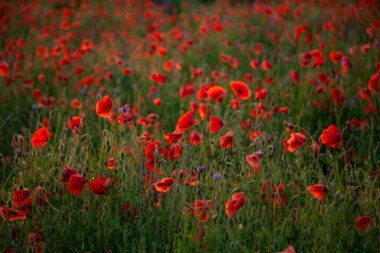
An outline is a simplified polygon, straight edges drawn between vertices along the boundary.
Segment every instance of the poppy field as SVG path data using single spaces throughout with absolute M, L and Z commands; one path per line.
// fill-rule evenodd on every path
M 380 78 L 380 2 L 373 0 L 345 1 L 341 0 L 215 1 L 56 0 L 0 1 L 0 252 L 349 252 L 380 252 L 380 191 L 379 184 L 380 150 L 379 84 Z

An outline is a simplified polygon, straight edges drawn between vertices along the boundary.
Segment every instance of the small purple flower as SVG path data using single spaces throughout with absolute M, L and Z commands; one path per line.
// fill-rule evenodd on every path
M 207 166 L 200 166 L 198 169 L 199 172 L 201 172 L 205 171 L 206 167 Z
M 32 109 L 36 110 L 40 109 L 39 108 L 38 104 L 33 104 L 32 107 Z
M 212 176 L 215 181 L 219 180 L 221 178 L 221 174 L 219 173 L 214 173 L 213 176 Z

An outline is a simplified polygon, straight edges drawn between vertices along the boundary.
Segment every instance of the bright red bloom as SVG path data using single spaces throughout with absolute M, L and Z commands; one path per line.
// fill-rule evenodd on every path
M 76 117 L 72 117 L 72 119 L 68 121 L 68 125 L 70 129 L 71 129 L 73 133 L 77 134 L 81 134 L 80 133 L 79 129 L 82 127 L 82 118 L 78 116 L 74 116 Z
M 230 83 L 232 90 L 235 94 L 237 98 L 244 100 L 249 99 L 251 95 L 251 91 L 246 83 L 241 81 L 231 81 Z
M 376 93 L 379 92 L 378 83 L 379 85 L 380 75 L 380 71 L 376 73 L 377 74 L 372 75 L 369 81 L 367 86 L 369 90 L 371 90 Z
M 212 115 L 210 117 L 210 121 L 209 126 L 211 133 L 216 133 L 223 127 L 224 123 L 224 121 L 223 120 Z
M 234 146 L 233 137 L 233 133 L 232 131 L 228 131 L 225 136 L 221 136 L 220 139 L 220 144 L 223 149 L 225 149 L 229 147 L 233 148 Z
M 264 99 L 266 97 L 267 93 L 267 89 L 261 89 L 257 91 L 256 91 L 255 95 L 256 99 Z
M 156 151 L 157 155 L 161 153 L 161 146 L 160 142 L 156 140 L 156 141 L 151 142 L 146 148 L 145 151 L 145 157 L 149 160 L 154 160 L 155 158 L 155 153 Z
M 8 221 L 17 220 L 24 220 L 26 219 L 26 215 L 24 212 L 13 209 L 8 207 L 4 205 L 0 207 L 0 214 L 4 220 L 10 220 Z
M 107 189 L 109 189 L 115 182 L 115 180 L 111 178 L 107 178 L 102 176 L 98 176 L 98 179 L 94 180 L 91 180 L 88 185 L 88 187 L 91 191 L 93 193 L 99 195 L 104 195 Z
M 355 221 L 355 226 L 359 229 L 364 230 L 368 229 L 371 225 L 371 217 L 367 216 L 359 216 Z
M 214 86 L 213 86 L 207 90 L 207 97 L 219 103 L 222 102 L 227 92 L 225 89 L 220 86 L 216 85 Z
M 240 192 L 241 193 L 237 193 L 233 194 L 231 200 L 229 200 L 226 204 L 226 213 L 229 218 L 232 219 L 232 218 L 239 209 L 244 205 L 245 201 L 245 197 L 244 193 Z
M 46 127 L 41 127 L 43 128 L 38 129 L 34 134 L 32 138 L 31 143 L 32 147 L 43 147 L 45 146 L 52 135 L 48 130 Z
M 109 117 L 111 113 L 112 103 L 111 98 L 110 100 L 109 95 L 107 95 L 102 98 L 104 99 L 99 100 L 97 103 L 96 108 L 96 112 L 100 117 L 107 118 Z
M 322 201 L 324 201 L 325 200 L 327 195 L 328 189 L 326 185 L 319 184 L 315 184 L 313 185 L 308 187 L 308 190 L 312 196 L 313 195 L 316 198 Z
M 320 137 L 322 144 L 323 144 L 328 147 L 333 148 L 337 147 L 338 146 L 343 143 L 343 138 L 341 133 L 339 129 L 334 125 L 330 125 L 327 129 L 323 131 Z
M 180 117 L 177 123 L 177 127 L 176 125 L 177 130 L 184 131 L 189 129 L 194 123 L 193 117 L 190 111 L 188 111 Z
M 85 177 L 79 174 L 73 174 L 75 175 L 71 175 L 68 182 L 68 190 L 74 195 L 78 195 L 82 193 L 86 179 Z
M 298 73 L 294 70 L 292 70 L 291 74 L 293 83 L 298 84 L 299 82 L 299 77 Z
M 306 143 L 306 137 L 301 133 L 291 133 L 291 137 L 287 140 L 284 141 L 284 152 L 293 152 L 297 150 Z
M 174 182 L 174 179 L 170 178 L 164 178 L 154 184 L 156 190 L 160 192 L 165 192 L 169 191 L 171 187 Z
M 275 252 L 278 253 L 296 253 L 295 248 L 291 245 L 289 245 L 285 250 L 280 252 Z
M 175 143 L 181 140 L 183 135 L 184 134 L 180 131 L 177 130 L 172 133 L 166 134 L 164 134 L 164 138 L 167 140 L 166 143 L 168 145 L 172 144 L 170 143 Z

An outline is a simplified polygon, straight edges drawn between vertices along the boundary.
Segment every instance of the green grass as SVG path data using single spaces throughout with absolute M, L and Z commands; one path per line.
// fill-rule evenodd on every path
M 359 88 L 366 88 L 371 77 L 379 71 L 379 27 L 371 37 L 365 30 L 375 21 L 380 6 L 377 2 L 371 7 L 360 1 L 363 9 L 357 9 L 354 3 L 327 1 L 325 6 L 309 2 L 298 4 L 294 1 L 275 1 L 268 3 L 209 1 L 190 2 L 173 1 L 172 17 L 159 4 L 148 8 L 154 16 L 152 20 L 145 20 L 146 8 L 141 1 L 91 1 L 87 9 L 83 0 L 65 7 L 73 13 L 63 18 L 64 6 L 46 1 L 32 2 L 27 9 L 15 2 L 0 3 L 0 9 L 6 19 L 1 26 L 3 32 L 0 36 L 0 61 L 9 64 L 9 76 L 0 76 L 0 159 L 0 205 L 18 209 L 12 201 L 15 190 L 29 188 L 32 203 L 26 219 L 10 221 L 0 217 L 0 252 L 35 252 L 40 245 L 43 252 L 279 252 L 292 244 L 297 252 L 378 252 L 380 247 L 379 206 L 379 158 L 380 122 L 378 112 L 365 113 L 365 108 L 370 104 L 380 109 L 379 94 L 373 91 L 370 100 L 360 98 Z M 197 112 L 192 116 L 199 122 L 183 133 L 183 138 L 178 143 L 182 149 L 181 158 L 171 161 L 158 153 L 162 174 L 152 172 L 153 183 L 146 184 L 144 176 L 147 171 L 143 133 L 147 132 L 166 149 L 164 134 L 174 132 L 179 116 L 190 110 L 190 102 L 205 103 L 208 108 L 208 117 L 203 121 Z M 113 102 L 112 111 L 117 116 L 121 113 L 117 110 L 127 104 L 133 113 L 132 127 L 127 127 L 100 117 L 95 112 L 96 102 L 105 95 L 109 95 Z M 253 93 L 250 99 L 241 101 L 240 109 L 234 110 L 230 105 L 235 96 L 230 87 L 230 80 L 243 80 L 247 73 L 253 73 L 253 80 L 247 83 Z M 68 191 L 67 184 L 59 180 L 64 167 L 70 167 L 87 178 L 83 193 L 75 196 Z M 332 123 L 342 131 L 344 143 L 340 148 L 328 148 L 320 142 L 320 134 Z M 285 153 L 283 140 L 291 137 L 285 126 L 291 122 L 295 123 L 295 132 L 304 134 L 308 140 L 298 151 Z M 213 83 L 228 90 L 222 103 L 196 98 L 199 88 Z M 203 223 L 186 211 L 195 200 L 213 200 L 210 219 Z M 327 46 L 322 51 L 326 61 L 322 67 L 300 66 L 303 54 L 319 47 L 322 42 Z M 45 118 L 49 121 L 49 130 L 53 135 L 43 148 L 31 147 L 31 138 Z M 115 183 L 103 196 L 92 194 L 87 184 L 100 175 L 115 179 Z M 226 216 L 226 204 L 237 191 L 245 193 L 245 203 L 231 220 Z M 341 65 L 330 61 L 329 52 L 340 51 L 353 64 L 346 74 L 341 74 Z M 168 52 L 166 56 L 149 55 L 154 36 L 153 23 L 162 34 L 163 42 L 157 42 L 157 48 L 164 46 Z M 261 172 L 255 175 L 244 157 L 258 150 L 262 150 Z M 310 194 L 306 187 L 315 184 L 325 184 L 328 188 L 326 200 L 321 202 Z M 152 184 L 160 179 L 176 175 L 175 182 L 167 193 L 158 193 Z M 191 186 L 178 176 L 181 169 L 198 172 L 198 184 Z M 285 187 L 286 204 L 276 206 L 272 198 L 280 195 L 272 192 L 273 187 L 282 183 Z M 35 108 L 40 101 L 32 96 L 32 90 L 39 88 L 43 97 L 55 97 L 51 106 Z M 209 129 L 209 115 L 216 115 L 226 123 L 218 133 L 212 134 Z M 69 118 L 84 115 L 80 135 L 74 134 L 67 125 Z M 343 87 L 347 95 L 344 103 L 336 105 L 330 94 L 331 88 Z M 218 140 L 230 130 L 234 132 L 234 148 L 222 149 Z M 263 103 L 271 114 L 269 119 L 252 117 L 251 112 L 259 103 Z M 330 80 L 325 92 L 316 94 L 319 73 L 327 74 Z M 365 230 L 357 229 L 355 219 L 362 215 L 371 216 L 371 226 Z M 272 62 L 272 70 L 252 69 L 249 62 L 253 60 Z M 194 82 L 195 93 L 185 98 L 180 98 L 179 91 L 188 82 Z M 296 42 L 291 38 L 296 27 L 304 23 L 310 27 Z M 204 135 L 200 146 L 192 146 L 188 141 L 193 130 Z M 161 65 L 169 59 L 182 64 L 182 68 L 166 72 Z M 43 206 L 35 203 L 37 185 L 42 187 L 42 195 L 51 196 Z M 149 79 L 154 71 L 166 75 L 167 79 L 162 86 Z M 261 83 L 269 94 L 261 101 L 255 100 L 255 91 Z M 223 53 L 239 60 L 241 64 L 235 68 L 220 59 Z M 157 114 L 156 124 L 145 127 L 136 121 Z M 91 51 L 82 55 L 80 51 L 83 40 L 89 40 L 95 43 Z M 204 76 L 192 78 L 191 67 L 204 69 Z M 252 130 L 260 131 L 263 138 L 252 141 L 249 136 Z M 313 140 L 320 144 L 320 153 L 313 153 L 309 147 Z M 294 84 L 290 76 L 292 70 L 297 70 L 301 82 Z M 355 127 L 349 122 L 355 118 L 366 121 L 365 126 Z M 35 243 L 30 237 L 37 231 L 43 232 L 43 239 Z M 242 130 L 241 123 L 247 119 L 252 120 L 252 129 Z M 82 109 L 73 108 L 69 104 L 76 97 L 83 105 Z M 288 114 L 273 112 L 276 105 L 290 109 Z M 107 161 L 112 157 L 117 162 L 114 170 L 107 169 Z M 264 44 L 260 56 L 253 53 L 257 42 Z M 336 31 L 325 31 L 322 26 L 333 21 Z M 66 55 L 71 57 L 70 64 L 62 66 L 58 62 Z M 229 74 L 224 78 L 213 79 L 212 71 Z M 80 83 L 89 75 L 96 80 L 87 86 Z M 213 31 L 216 21 L 223 24 L 223 32 Z M 123 75 L 120 70 L 126 66 L 132 69 L 132 75 Z M 63 19 L 70 23 L 69 30 L 60 29 Z M 368 52 L 362 53 L 359 48 L 367 43 L 371 46 Z M 186 52 L 180 48 L 188 40 L 193 41 Z M 34 81 L 32 88 L 23 86 L 26 78 Z M 304 43 L 307 33 L 313 35 L 313 43 Z M 199 227 L 205 235 L 197 241 L 196 236 Z M 272 17 L 263 12 L 263 7 L 271 8 Z M 56 56 L 51 54 L 58 45 L 62 51 Z M 38 48 L 44 50 L 45 58 L 36 54 Z M 161 98 L 161 105 L 156 107 L 153 98 Z M 51 31 L 47 37 L 42 35 L 46 26 Z M 25 41 L 25 47 L 16 46 L 19 39 Z M 261 190 L 267 179 L 268 183 L 266 194 Z M 75 73 L 76 66 L 84 69 L 80 75 Z M 271 85 L 264 83 L 268 77 L 274 78 Z M 282 12 L 280 7 L 289 7 L 289 14 Z M 278 42 L 271 39 L 269 34 L 277 34 Z M 46 78 L 43 83 L 37 78 L 41 73 Z M 296 18 L 293 13 L 298 8 L 301 16 Z M 202 25 L 209 30 L 205 33 L 199 32 Z M 213 179 L 214 173 L 220 173 L 220 180 Z M 154 85 L 158 89 L 152 94 L 148 94 Z M 314 99 L 320 103 L 320 107 L 313 106 Z M 124 206 L 128 201 L 131 207 L 126 211 Z M 207 168 L 203 171 L 197 171 L 201 165 Z M 355 17 L 348 13 L 355 9 Z M 24 59 L 17 59 L 22 52 Z M 112 80 L 106 76 L 112 72 Z

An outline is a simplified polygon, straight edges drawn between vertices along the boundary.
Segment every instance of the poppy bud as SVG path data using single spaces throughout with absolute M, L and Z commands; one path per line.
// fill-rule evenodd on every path
M 351 132 L 353 130 L 353 126 L 351 122 L 352 121 L 347 121 L 346 124 L 346 128 L 348 132 Z

